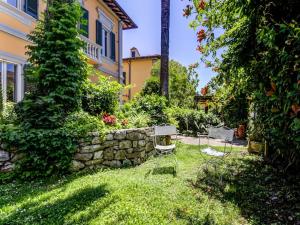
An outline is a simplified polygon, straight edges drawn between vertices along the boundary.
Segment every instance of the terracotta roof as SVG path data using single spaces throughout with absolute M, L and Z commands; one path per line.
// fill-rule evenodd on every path
M 123 58 L 123 60 L 128 61 L 126 60 L 131 60 L 146 59 L 160 59 L 161 57 L 161 55 L 156 54 L 154 55 L 143 56 L 135 57 Z
M 137 26 L 124 10 L 117 2 L 116 0 L 103 0 L 103 1 L 122 21 L 124 25 L 123 24 L 123 28 L 124 30 L 128 29 L 132 29 L 137 28 Z

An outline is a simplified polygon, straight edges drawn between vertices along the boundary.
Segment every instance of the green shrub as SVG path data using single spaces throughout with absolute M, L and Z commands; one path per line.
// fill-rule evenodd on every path
M 83 93 L 82 104 L 82 108 L 87 112 L 93 115 L 99 115 L 105 112 L 107 113 L 114 114 L 119 105 L 120 93 L 122 87 L 119 83 L 101 75 L 98 75 L 98 81 L 93 83 L 89 80 L 86 82 Z
M 133 113 L 128 117 L 129 127 L 136 128 L 140 128 L 149 126 L 150 123 L 151 125 L 151 118 L 148 114 L 144 112 L 139 112 L 141 113 Z
M 2 112 L 0 112 L 0 124 L 14 124 L 16 122 L 17 118 L 17 116 L 15 110 L 15 103 L 11 102 L 7 102 L 9 103 L 5 103 L 3 106 Z
M 135 111 L 138 113 L 142 113 L 142 112 L 146 113 L 150 116 L 151 120 L 149 124 L 150 126 L 153 125 L 158 125 L 166 123 L 170 123 L 170 117 L 169 119 L 167 112 L 166 114 L 167 106 L 167 102 L 166 98 L 158 95 L 153 94 L 151 95 L 139 96 L 135 98 L 131 104 L 132 109 L 131 110 L 131 111 Z
M 195 134 L 198 132 L 205 132 L 207 127 L 219 125 L 221 123 L 217 116 L 213 114 L 209 113 L 206 114 L 204 111 L 200 111 L 188 109 L 178 108 L 169 108 L 168 113 L 176 120 L 178 124 L 178 128 L 181 133 Z
M 151 76 L 145 83 L 145 84 L 141 92 L 141 94 L 142 96 L 147 95 L 155 94 L 159 95 L 160 93 L 160 81 L 158 77 L 156 76 Z

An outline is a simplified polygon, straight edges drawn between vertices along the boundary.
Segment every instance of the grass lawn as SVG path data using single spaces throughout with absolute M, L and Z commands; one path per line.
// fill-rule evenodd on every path
M 221 164 L 217 170 L 220 174 L 216 174 L 214 169 L 204 169 L 203 165 L 204 159 L 200 156 L 198 147 L 180 144 L 177 151 L 177 157 L 179 166 L 177 176 L 173 177 L 171 156 L 161 159 L 152 159 L 140 166 L 133 168 L 90 172 L 89 174 L 81 174 L 45 181 L 36 181 L 25 183 L 11 183 L 0 186 L 0 224 L 119 224 L 149 225 L 160 224 L 224 224 L 228 225 L 241 224 L 296 224 L 300 210 L 297 199 L 299 199 L 299 179 L 291 181 L 284 177 L 275 174 L 272 168 L 262 165 L 258 157 L 247 155 L 244 149 L 234 149 L 234 154 L 228 158 L 225 164 Z M 159 168 L 154 170 L 157 160 L 161 161 Z M 223 181 L 218 180 L 222 173 Z

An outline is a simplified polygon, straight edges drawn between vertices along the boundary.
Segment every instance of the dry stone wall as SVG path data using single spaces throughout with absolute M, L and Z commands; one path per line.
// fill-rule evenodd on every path
M 155 153 L 152 136 L 153 132 L 152 128 L 140 128 L 138 129 L 128 129 L 113 131 L 110 132 L 102 139 L 98 132 L 92 133 L 86 138 L 79 141 L 79 145 L 72 161 L 71 168 L 72 171 L 77 171 L 85 169 L 104 168 L 108 167 L 115 168 L 138 165 L 142 163 Z M 5 172 L 13 170 L 15 162 L 22 157 L 22 155 L 4 151 L 0 146 L 0 172 Z

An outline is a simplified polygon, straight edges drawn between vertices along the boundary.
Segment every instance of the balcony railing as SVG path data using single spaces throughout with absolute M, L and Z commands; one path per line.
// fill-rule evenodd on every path
M 84 41 L 85 45 L 84 49 L 83 49 L 85 53 L 89 58 L 93 60 L 97 63 L 101 63 L 101 46 L 95 43 L 89 39 L 81 35 L 80 38 Z

